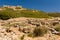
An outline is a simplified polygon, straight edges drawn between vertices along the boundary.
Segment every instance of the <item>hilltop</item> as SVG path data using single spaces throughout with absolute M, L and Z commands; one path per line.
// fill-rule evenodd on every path
M 49 15 L 45 12 L 37 10 L 35 10 L 24 8 L 21 6 L 11 6 L 5 5 L 2 7 L 0 7 L 0 19 L 6 19 L 19 17 L 24 17 L 37 18 L 49 18 L 51 16 L 47 16 Z
M 6 20 L 7 19 L 14 18 L 23 17 L 36 18 L 45 18 L 56 17 L 60 17 L 60 13 L 55 12 L 57 13 L 49 13 L 42 11 L 30 9 L 24 8 L 21 6 L 15 6 L 3 5 L 4 6 L 0 7 L 0 19 Z

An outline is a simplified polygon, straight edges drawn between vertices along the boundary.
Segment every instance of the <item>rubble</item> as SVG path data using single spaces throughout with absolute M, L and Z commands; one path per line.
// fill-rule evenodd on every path
M 60 32 L 59 32 L 53 28 L 55 27 L 55 25 L 60 24 L 60 21 L 59 20 L 60 20 L 60 18 L 58 20 L 56 20 L 53 18 L 53 19 L 48 19 L 47 20 L 45 18 L 42 19 L 41 18 L 16 18 L 16 19 L 9 19 L 9 20 L 5 20 L 5 21 L 0 20 L 0 40 L 21 40 L 20 38 L 21 38 L 22 35 L 24 35 L 24 39 L 23 40 L 44 40 L 45 39 L 45 40 L 60 40 Z M 36 38 L 32 38 L 27 36 L 28 33 L 32 32 L 34 28 L 41 27 L 43 26 L 47 27 L 49 32 L 42 37 L 36 37 Z M 21 24 L 23 24 L 21 25 Z M 15 20 L 15 21 L 14 20 Z M 9 26 L 8 26 L 9 25 Z M 50 32 L 50 33 L 49 33 Z M 49 34 L 49 35 L 48 35 Z

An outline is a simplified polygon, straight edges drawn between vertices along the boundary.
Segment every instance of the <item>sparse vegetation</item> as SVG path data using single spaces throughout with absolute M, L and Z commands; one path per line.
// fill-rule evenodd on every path
M 60 17 L 60 13 L 56 12 L 54 13 L 48 13 L 49 16 L 54 17 Z
M 5 20 L 12 18 L 20 17 L 24 17 L 37 18 L 45 18 L 56 17 L 60 17 L 60 13 L 56 12 L 57 13 L 47 13 L 43 11 L 38 11 L 29 9 L 25 10 L 17 11 L 18 10 L 14 10 L 11 8 L 6 8 L 8 7 L 4 8 L 7 10 L 4 10 L 0 11 L 0 19 Z M 16 7 L 16 9 L 20 9 L 20 7 Z
M 24 17 L 37 18 L 49 18 L 51 16 L 49 16 L 44 12 L 40 11 L 36 12 L 33 12 L 33 10 L 25 10 L 19 11 L 15 10 L 14 12 L 14 10 L 9 8 L 4 8 L 7 10 L 0 11 L 0 19 L 5 20 L 12 18 L 20 17 Z

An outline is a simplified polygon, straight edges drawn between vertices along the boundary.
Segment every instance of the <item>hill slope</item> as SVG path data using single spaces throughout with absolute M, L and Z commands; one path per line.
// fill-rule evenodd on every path
M 45 13 L 47 12 L 33 10 L 28 10 L 30 9 L 24 10 L 14 10 L 10 8 L 4 8 L 7 10 L 4 10 L 0 11 L 0 19 L 6 19 L 19 17 L 24 17 L 37 18 L 48 18 L 51 17 L 47 15 L 49 14 Z

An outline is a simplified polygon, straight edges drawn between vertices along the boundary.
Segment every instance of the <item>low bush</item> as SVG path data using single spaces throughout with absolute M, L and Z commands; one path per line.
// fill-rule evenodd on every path
M 45 33 L 47 33 L 47 28 L 46 27 L 42 28 L 44 27 L 38 27 L 40 28 L 35 28 L 33 31 L 33 33 L 31 33 L 27 36 L 33 37 L 44 36 Z
M 10 19 L 10 17 L 6 15 L 2 14 L 0 14 L 0 19 L 5 20 Z

